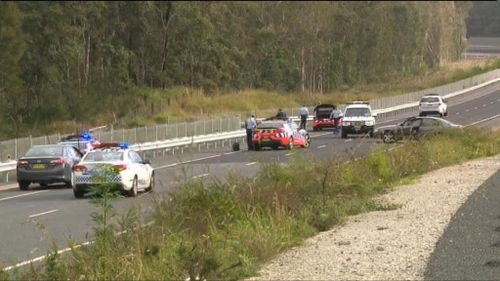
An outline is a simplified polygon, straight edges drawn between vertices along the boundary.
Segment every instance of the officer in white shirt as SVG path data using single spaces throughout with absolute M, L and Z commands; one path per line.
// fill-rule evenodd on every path
M 309 112 L 306 106 L 304 104 L 299 110 L 299 114 L 301 119 L 299 128 L 300 127 L 302 129 L 306 129 L 306 124 L 307 118 L 309 114 Z
M 257 124 L 256 121 L 255 116 L 252 114 L 245 122 L 246 133 L 247 135 L 247 140 L 248 150 L 254 150 L 252 138 L 253 134 L 253 132 Z

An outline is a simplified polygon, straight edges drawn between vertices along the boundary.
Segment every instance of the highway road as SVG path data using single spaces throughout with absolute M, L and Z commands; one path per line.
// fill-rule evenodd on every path
M 91 215 L 96 209 L 88 199 L 78 200 L 74 198 L 71 190 L 57 186 L 47 188 L 35 187 L 27 191 L 21 191 L 16 188 L 2 189 L 0 185 L 0 264 L 5 266 L 42 256 L 51 248 L 50 241 L 54 241 L 60 249 L 67 247 L 67 239 L 80 243 L 91 239 L 92 227 Z M 127 211 L 130 207 L 135 207 L 144 213 L 152 211 L 152 196 L 162 196 L 173 190 L 175 183 L 191 178 L 200 179 L 222 178 L 229 172 L 240 173 L 245 176 L 252 176 L 263 163 L 297 161 L 297 156 L 302 156 L 311 161 L 318 159 L 331 159 L 342 162 L 367 153 L 375 147 L 385 145 L 375 139 L 357 138 L 343 139 L 329 131 L 311 132 L 312 140 L 311 147 L 307 149 L 281 150 L 275 151 L 271 150 L 255 152 L 246 150 L 234 152 L 227 147 L 200 152 L 185 153 L 174 157 L 169 155 L 164 158 L 157 158 L 153 160 L 156 171 L 156 191 L 152 194 L 143 194 L 137 198 L 122 198 L 115 200 L 114 205 L 120 213 Z M 500 82 L 461 96 L 448 100 L 449 114 L 447 119 L 458 124 L 467 125 L 500 114 Z M 401 114 L 390 120 L 378 120 L 377 126 L 397 123 L 404 119 L 417 113 L 416 112 Z M 499 124 L 494 121 L 490 120 L 491 124 Z

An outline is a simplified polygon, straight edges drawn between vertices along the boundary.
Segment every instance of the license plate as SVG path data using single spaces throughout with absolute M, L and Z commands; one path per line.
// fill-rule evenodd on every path
M 43 169 L 45 168 L 45 164 L 32 164 L 32 168 L 35 169 Z
M 262 138 L 262 141 L 265 142 L 269 141 L 269 138 Z
M 360 130 L 361 129 L 361 125 L 356 125 L 354 126 L 355 130 Z

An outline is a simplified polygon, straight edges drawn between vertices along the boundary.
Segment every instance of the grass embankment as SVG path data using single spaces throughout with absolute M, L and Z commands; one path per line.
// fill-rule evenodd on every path
M 168 200 L 157 200 L 152 225 L 137 229 L 138 219 L 129 213 L 121 219 L 114 230 L 128 230 L 124 235 L 113 236 L 110 231 L 103 231 L 109 224 L 103 225 L 103 215 L 110 211 L 105 203 L 97 220 L 96 242 L 87 247 L 75 249 L 65 259 L 52 253 L 44 264 L 25 273 L 18 273 L 16 278 L 33 280 L 48 279 L 70 279 L 85 280 L 126 279 L 160 280 L 170 279 L 183 280 L 189 276 L 211 279 L 240 279 L 255 274 L 259 266 L 281 251 L 301 243 L 304 239 L 344 221 L 347 216 L 369 211 L 393 209 L 399 207 L 377 201 L 377 195 L 428 171 L 474 158 L 500 154 L 500 132 L 486 132 L 470 130 L 452 132 L 415 141 L 408 141 L 388 152 L 385 145 L 363 158 L 343 165 L 329 161 L 312 164 L 308 161 L 294 161 L 287 168 L 277 164 L 269 164 L 262 168 L 254 179 L 230 176 L 227 183 L 207 183 L 192 181 L 180 186 Z
M 92 124 L 81 124 L 74 121 L 62 121 L 44 125 L 34 128 L 33 135 L 37 131 L 42 133 L 53 132 L 72 132 L 80 128 L 99 126 L 114 123 L 116 127 L 132 127 L 170 121 L 185 121 L 218 116 L 229 113 L 240 113 L 261 111 L 268 109 L 273 113 L 279 108 L 297 108 L 303 104 L 312 105 L 320 103 L 343 103 L 350 100 L 366 100 L 386 96 L 402 94 L 446 84 L 480 74 L 500 67 L 500 60 L 490 59 L 486 60 L 462 60 L 458 62 L 450 63 L 436 70 L 430 71 L 406 78 L 382 83 L 361 85 L 347 86 L 333 92 L 320 94 L 307 92 L 283 93 L 261 89 L 225 92 L 218 92 L 208 95 L 199 90 L 179 87 L 162 90 L 156 90 L 148 88 L 138 89 L 133 89 L 126 95 L 115 102 L 134 105 L 134 110 L 123 116 L 117 116 L 113 110 L 96 113 Z

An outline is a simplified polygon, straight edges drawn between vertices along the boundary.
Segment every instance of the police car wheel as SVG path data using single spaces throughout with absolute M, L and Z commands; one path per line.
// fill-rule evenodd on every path
M 85 194 L 84 190 L 81 189 L 77 187 L 74 187 L 73 189 L 73 193 L 75 198 L 83 198 Z
M 19 189 L 22 190 L 28 190 L 30 183 L 31 182 L 25 181 L 20 181 L 19 183 L 18 181 Z
M 309 147 L 311 140 L 310 141 L 310 136 L 307 134 L 305 137 L 305 142 L 303 146 L 303 148 L 305 148 Z
M 138 182 L 137 177 L 134 177 L 132 187 L 128 192 L 128 195 L 131 197 L 136 197 L 138 193 Z

